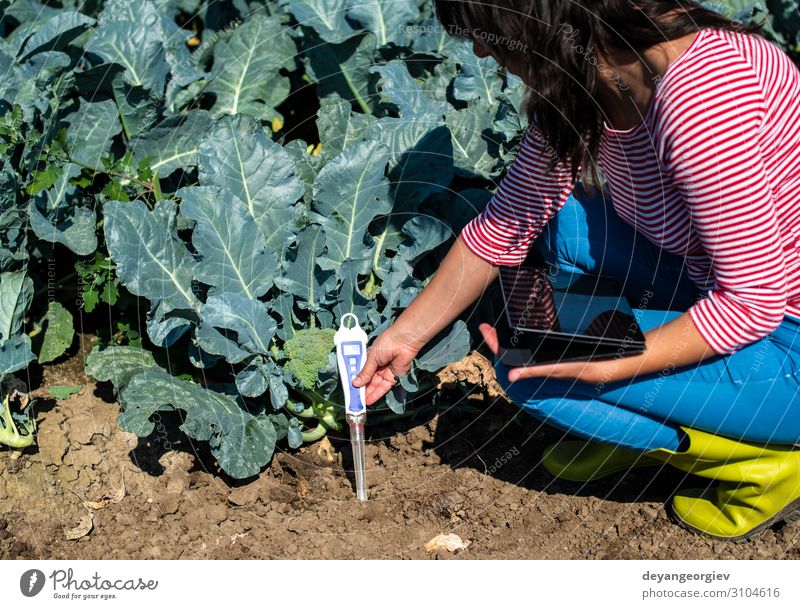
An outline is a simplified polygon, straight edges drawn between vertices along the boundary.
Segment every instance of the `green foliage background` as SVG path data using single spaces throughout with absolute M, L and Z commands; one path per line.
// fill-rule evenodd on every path
M 482 209 L 512 158 L 526 120 L 519 113 L 525 87 L 501 71 L 491 58 L 476 59 L 468 43 L 453 40 L 435 23 L 430 0 L 283 0 L 279 1 L 125 0 L 0 1 L 0 371 L 4 400 L 0 425 L 0 441 L 17 447 L 31 444 L 35 427 L 29 412 L 12 412 L 9 401 L 15 377 L 31 363 L 56 362 L 72 345 L 76 320 L 92 324 L 102 339 L 85 363 L 89 375 L 113 383 L 122 408 L 119 425 L 142 436 L 152 433 L 155 412 L 174 412 L 187 438 L 207 443 L 222 468 L 234 478 L 256 475 L 284 437 L 292 448 L 340 427 L 341 411 L 330 333 L 343 313 L 354 312 L 372 336 L 388 326 L 429 280 L 453 236 Z M 461 320 L 431 344 L 387 401 L 388 407 L 401 414 L 407 401 L 425 391 L 431 372 L 468 354 L 471 340 Z M 771 37 L 798 56 L 798 11 L 793 2 L 774 0 L 765 3 L 717 2 L 713 6 L 734 18 L 763 20 Z M 62 400 L 78 388 L 59 387 L 52 394 Z

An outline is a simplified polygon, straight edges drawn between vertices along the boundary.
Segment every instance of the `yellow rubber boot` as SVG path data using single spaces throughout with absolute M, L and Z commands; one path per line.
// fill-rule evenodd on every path
M 542 458 L 542 463 L 546 470 L 556 477 L 577 482 L 587 482 L 597 480 L 620 471 L 626 470 L 636 467 L 663 465 L 663 461 L 647 456 L 643 453 L 605 443 L 590 441 L 563 441 L 545 448 Z
M 683 471 L 719 482 L 717 486 L 709 489 L 683 489 L 675 495 L 671 504 L 672 516 L 681 526 L 707 537 L 731 541 L 745 541 L 755 538 L 770 526 L 783 520 L 794 521 L 800 519 L 800 449 L 794 446 L 773 444 L 763 445 L 736 440 L 681 426 L 691 441 L 688 449 L 682 452 L 661 449 L 646 451 L 645 455 L 664 461 Z

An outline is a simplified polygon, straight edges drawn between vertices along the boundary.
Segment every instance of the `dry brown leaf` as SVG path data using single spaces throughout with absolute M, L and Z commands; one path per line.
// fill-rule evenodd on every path
M 82 517 L 78 526 L 74 528 L 65 528 L 64 530 L 65 536 L 67 540 L 77 540 L 89 534 L 93 527 L 93 511 L 89 511 Z
M 99 510 L 111 504 L 119 503 L 126 496 L 126 490 L 124 476 L 124 467 L 121 467 L 121 485 L 119 489 L 113 493 L 108 493 L 99 500 L 97 501 L 90 501 L 85 499 L 73 490 L 72 492 L 81 500 L 84 507 L 89 510 Z
M 124 475 L 124 468 L 122 465 L 120 468 L 121 474 L 121 478 L 120 487 L 113 493 L 106 494 L 101 501 L 106 501 L 106 504 L 117 504 L 125 497 L 126 493 L 126 489 Z
M 425 548 L 428 553 L 432 553 L 439 550 L 446 550 L 450 552 L 461 549 L 465 549 L 472 543 L 468 540 L 464 542 L 458 535 L 452 534 L 439 534 L 425 544 Z
M 318 457 L 323 461 L 327 463 L 334 463 L 336 459 L 335 455 L 335 451 L 330 441 L 326 435 L 317 443 L 316 452 Z

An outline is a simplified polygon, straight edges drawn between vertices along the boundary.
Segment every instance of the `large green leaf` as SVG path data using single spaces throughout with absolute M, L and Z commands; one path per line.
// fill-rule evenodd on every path
M 398 255 L 414 265 L 424 255 L 445 242 L 450 238 L 454 236 L 451 229 L 441 220 L 429 215 L 417 215 L 409 220 L 403 227 L 402 231 L 405 237 L 404 242 L 398 247 Z
M 210 297 L 201 312 L 201 325 L 198 335 L 198 343 L 208 354 L 224 356 L 229 363 L 238 363 L 248 356 L 258 354 L 265 355 L 269 353 L 270 342 L 277 330 L 277 323 L 269 314 L 265 304 L 238 294 L 231 294 Z M 215 332 L 207 331 L 213 327 Z
M 353 111 L 350 103 L 341 99 L 337 94 L 321 100 L 316 122 L 321 148 L 319 155 L 321 159 L 321 165 L 334 158 L 351 145 L 364 139 L 367 128 L 374 124 L 376 120 L 373 116 Z
M 166 302 L 168 309 L 199 309 L 199 302 L 192 291 L 192 281 L 196 265 L 176 231 L 176 205 L 170 201 L 159 201 L 151 212 L 143 201 L 138 200 L 131 202 L 109 202 L 104 205 L 105 222 L 104 229 L 109 252 L 122 282 L 133 294 L 147 298 L 156 303 Z
M 10 374 L 25 368 L 36 357 L 31 350 L 30 338 L 26 335 L 20 334 L 4 342 L 0 348 L 0 381 Z
M 118 118 L 118 111 L 114 102 L 110 100 L 92 103 L 81 100 L 79 109 L 67 117 L 69 128 L 67 135 L 68 152 L 71 160 L 94 167 L 102 167 L 101 159 L 109 150 L 113 138 L 122 131 Z
M 383 274 L 380 291 L 387 303 L 384 313 L 389 318 L 393 317 L 393 310 L 406 308 L 422 290 L 422 282 L 413 276 L 413 267 L 402 256 L 396 255 L 388 260 L 388 270 Z
M 85 363 L 85 372 L 98 381 L 111 381 L 118 392 L 126 385 L 134 375 L 156 366 L 156 362 L 150 352 L 139 347 L 127 346 L 110 346 L 101 350 L 96 347 L 87 355 Z
M 99 26 L 86 46 L 86 50 L 99 56 L 107 63 L 117 64 L 125 68 L 124 76 L 127 83 L 134 86 L 139 86 L 152 91 L 157 94 L 163 94 L 166 78 L 169 72 L 169 66 L 166 60 L 166 53 L 157 29 L 135 21 L 109 21 Z
M 77 254 L 83 256 L 91 254 L 97 249 L 96 218 L 94 209 L 82 206 L 84 199 L 76 186 L 70 184 L 69 180 L 80 173 L 80 166 L 70 163 L 63 169 L 56 182 L 52 187 L 33 198 L 30 205 L 30 218 L 31 228 L 40 239 L 64 245 Z
M 361 270 L 367 271 L 370 263 L 373 245 L 367 230 L 370 224 L 377 216 L 388 213 L 392 206 L 389 189 L 389 182 L 385 175 L 385 170 L 390 154 L 388 149 L 380 142 L 360 142 L 346 150 L 323 168 L 318 175 L 314 185 L 314 200 L 312 208 L 317 215 L 318 220 L 325 228 L 327 250 L 324 260 L 327 267 L 332 268 L 349 259 L 362 260 Z
M 118 421 L 124 430 L 146 437 L 154 431 L 155 425 L 151 418 L 156 412 L 177 409 L 184 411 L 185 418 L 181 428 L 191 439 L 210 442 L 211 450 L 221 467 L 233 478 L 244 478 L 257 475 L 262 467 L 267 464 L 273 455 L 277 434 L 271 418 L 263 413 L 256 416 L 246 411 L 234 398 L 176 378 L 158 368 L 152 368 L 134 376 L 119 396 L 123 409 Z
M 460 360 L 468 355 L 470 347 L 470 339 L 469 332 L 464 322 L 459 320 L 450 328 L 443 331 L 433 339 L 420 354 L 416 360 L 417 366 L 423 370 L 434 372 L 449 364 Z
M 374 245 L 372 261 L 372 271 L 380 278 L 382 278 L 389 272 L 392 258 L 386 255 L 390 252 L 395 252 L 401 243 L 403 238 L 402 228 L 405 215 L 396 215 L 390 214 L 385 216 L 378 218 L 370 229 L 373 236 Z
M 163 103 L 163 97 L 153 91 L 142 86 L 134 86 L 127 83 L 124 77 L 124 73 L 120 71 L 112 80 L 112 92 L 114 103 L 116 104 L 120 122 L 127 141 L 135 143 L 140 136 L 151 129 L 158 119 Z
M 29 23 L 39 26 L 51 18 L 59 14 L 59 9 L 43 4 L 37 0 L 15 0 L 5 9 L 4 13 L 21 23 Z
M 469 103 L 468 108 L 463 110 L 452 110 L 446 114 L 445 122 L 452 135 L 455 169 L 459 175 L 470 178 L 478 177 L 488 179 L 499 176 L 499 155 L 500 137 L 494 130 L 496 107 L 488 102 L 479 99 Z
M 289 0 L 282 3 L 288 5 L 289 10 L 301 26 L 313 28 L 324 41 L 337 43 L 355 34 L 357 30 L 352 27 L 346 18 L 346 14 L 348 6 L 348 0 Z
M 453 83 L 453 94 L 456 99 L 463 101 L 471 101 L 477 99 L 481 99 L 489 103 L 495 103 L 502 90 L 503 82 L 498 72 L 499 67 L 494 58 L 490 56 L 481 58 L 475 56 L 468 42 L 459 48 L 459 54 L 451 60 L 459 61 L 461 68 Z
M 307 58 L 306 69 L 309 77 L 316 81 L 318 93 L 321 98 L 336 94 L 345 100 L 355 102 L 363 112 L 369 114 L 376 107 L 376 101 L 372 95 L 371 84 L 378 78 L 369 72 L 376 46 L 376 39 L 371 33 L 361 36 L 355 36 L 339 44 L 327 43 L 312 44 L 305 52 Z
M 33 281 L 23 272 L 8 272 L 0 274 L 0 344 L 21 332 L 23 319 L 29 309 L 33 296 Z
M 242 295 L 252 300 L 264 295 L 272 287 L 274 276 L 278 269 L 278 260 L 274 250 L 266 246 L 264 236 L 244 204 L 226 190 L 210 186 L 181 188 L 176 194 L 182 199 L 181 215 L 196 222 L 191 240 L 201 259 L 195 270 L 197 279 L 212 287 L 211 294 L 229 294 Z
M 131 144 L 131 149 L 137 163 L 149 157 L 151 169 L 161 178 L 165 178 L 178 169 L 186 169 L 196 166 L 198 162 L 198 153 L 201 141 L 212 122 L 210 114 L 204 110 L 192 110 L 184 116 L 168 117 Z
M 31 35 L 25 42 L 20 54 L 23 60 L 37 53 L 53 50 L 62 50 L 75 38 L 96 22 L 92 19 L 77 12 L 68 10 L 59 13 L 51 17 L 42 23 L 30 22 L 22 26 L 23 30 L 27 30 Z M 23 36 L 23 32 L 15 32 L 15 36 L 19 39 Z
M 411 47 L 414 52 L 430 54 L 439 57 L 447 58 L 452 55 L 462 42 L 449 34 L 446 28 L 434 17 L 422 21 L 419 25 L 419 31 L 411 42 Z
M 347 15 L 375 35 L 379 47 L 390 43 L 405 44 L 413 37 L 414 29 L 405 27 L 410 23 L 417 20 L 420 15 L 416 0 L 349 0 Z
M 371 303 L 362 292 L 359 288 L 358 284 L 359 276 L 359 265 L 357 260 L 349 260 L 344 262 L 339 270 L 338 274 L 341 279 L 341 283 L 337 295 L 337 303 L 334 305 L 333 312 L 336 319 L 341 320 L 344 315 L 348 313 L 355 315 L 360 320 L 366 320 L 371 307 Z
M 294 299 L 291 293 L 281 293 L 278 297 L 267 303 L 270 311 L 273 315 L 277 315 L 280 319 L 279 327 L 277 331 L 277 334 L 281 341 L 285 341 L 292 337 L 296 332 L 299 325 L 295 316 L 293 307 Z
M 371 67 L 370 71 L 380 75 L 378 86 L 383 96 L 398 107 L 399 116 L 406 121 L 424 116 L 426 122 L 434 122 L 441 125 L 441 118 L 444 113 L 451 109 L 450 105 L 443 101 L 438 101 L 429 97 L 414 78 L 410 74 L 404 61 L 394 60 L 384 65 Z
M 389 148 L 390 154 L 388 176 L 392 184 L 396 203 L 392 210 L 394 214 L 415 212 L 419 204 L 433 193 L 439 192 L 448 186 L 454 177 L 452 136 L 446 126 L 441 125 L 441 120 L 428 115 L 412 121 L 388 117 L 368 127 L 365 133 L 366 139 L 381 142 Z M 402 218 L 403 222 L 408 218 Z
M 159 0 L 159 6 L 148 0 L 138 0 L 134 3 L 127 0 L 109 0 L 98 18 L 102 26 L 116 22 L 130 23 L 149 30 L 148 35 L 150 39 L 160 41 L 164 51 L 163 57 L 171 74 L 167 87 L 167 98 L 173 101 L 182 87 L 201 80 L 204 74 L 195 64 L 191 53 L 185 42 L 192 35 L 191 31 L 183 29 L 177 25 L 174 7 L 166 7 L 163 0 Z M 189 14 L 195 14 L 195 10 L 187 8 L 183 10 Z M 159 69 L 163 69 L 164 63 L 159 63 Z M 155 42 L 152 42 L 154 48 L 158 48 Z M 159 88 L 158 95 L 162 94 Z
M 216 101 L 212 109 L 214 116 L 244 114 L 268 120 L 278 115 L 275 109 L 289 94 L 289 79 L 278 71 L 282 69 L 289 70 L 294 69 L 294 58 L 297 53 L 294 43 L 277 18 L 267 17 L 260 13 L 256 13 L 217 44 L 214 49 L 214 63 L 207 91 L 216 95 Z
M 46 323 L 43 340 L 38 357 L 39 363 L 50 363 L 65 353 L 70 346 L 74 338 L 73 316 L 61 303 L 51 302 L 45 317 Z
M 247 365 L 236 374 L 235 380 L 237 389 L 241 395 L 248 397 L 259 397 L 269 391 L 271 405 L 276 410 L 284 407 L 288 399 L 288 390 L 284 380 L 282 370 L 271 359 L 264 357 L 256 356 L 251 358 Z
M 0 271 L 5 271 L 17 266 L 27 258 L 26 240 L 26 223 L 29 215 L 22 198 L 18 196 L 16 175 L 11 169 L 0 170 Z
M 320 310 L 322 306 L 331 302 L 328 294 L 335 285 L 335 271 L 321 268 L 319 262 L 325 246 L 325 232 L 321 226 L 311 225 L 302 230 L 298 235 L 296 247 L 286 252 L 286 258 L 283 265 L 283 273 L 281 277 L 276 278 L 276 284 L 282 290 L 298 297 L 300 307 L 316 312 Z
M 292 241 L 297 230 L 298 211 L 294 204 L 304 195 L 304 185 L 297 176 L 292 158 L 281 146 L 266 137 L 258 120 L 242 116 L 223 118 L 211 127 L 202 141 L 199 150 L 200 183 L 207 186 L 213 185 L 227 190 L 242 201 L 270 245 L 279 253 Z

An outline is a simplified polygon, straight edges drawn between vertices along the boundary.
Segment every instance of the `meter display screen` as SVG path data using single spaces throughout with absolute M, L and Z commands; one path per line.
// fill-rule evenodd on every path
M 356 344 L 349 344 L 343 346 L 342 352 L 344 356 L 356 356 L 361 355 L 361 350 L 360 345 Z

